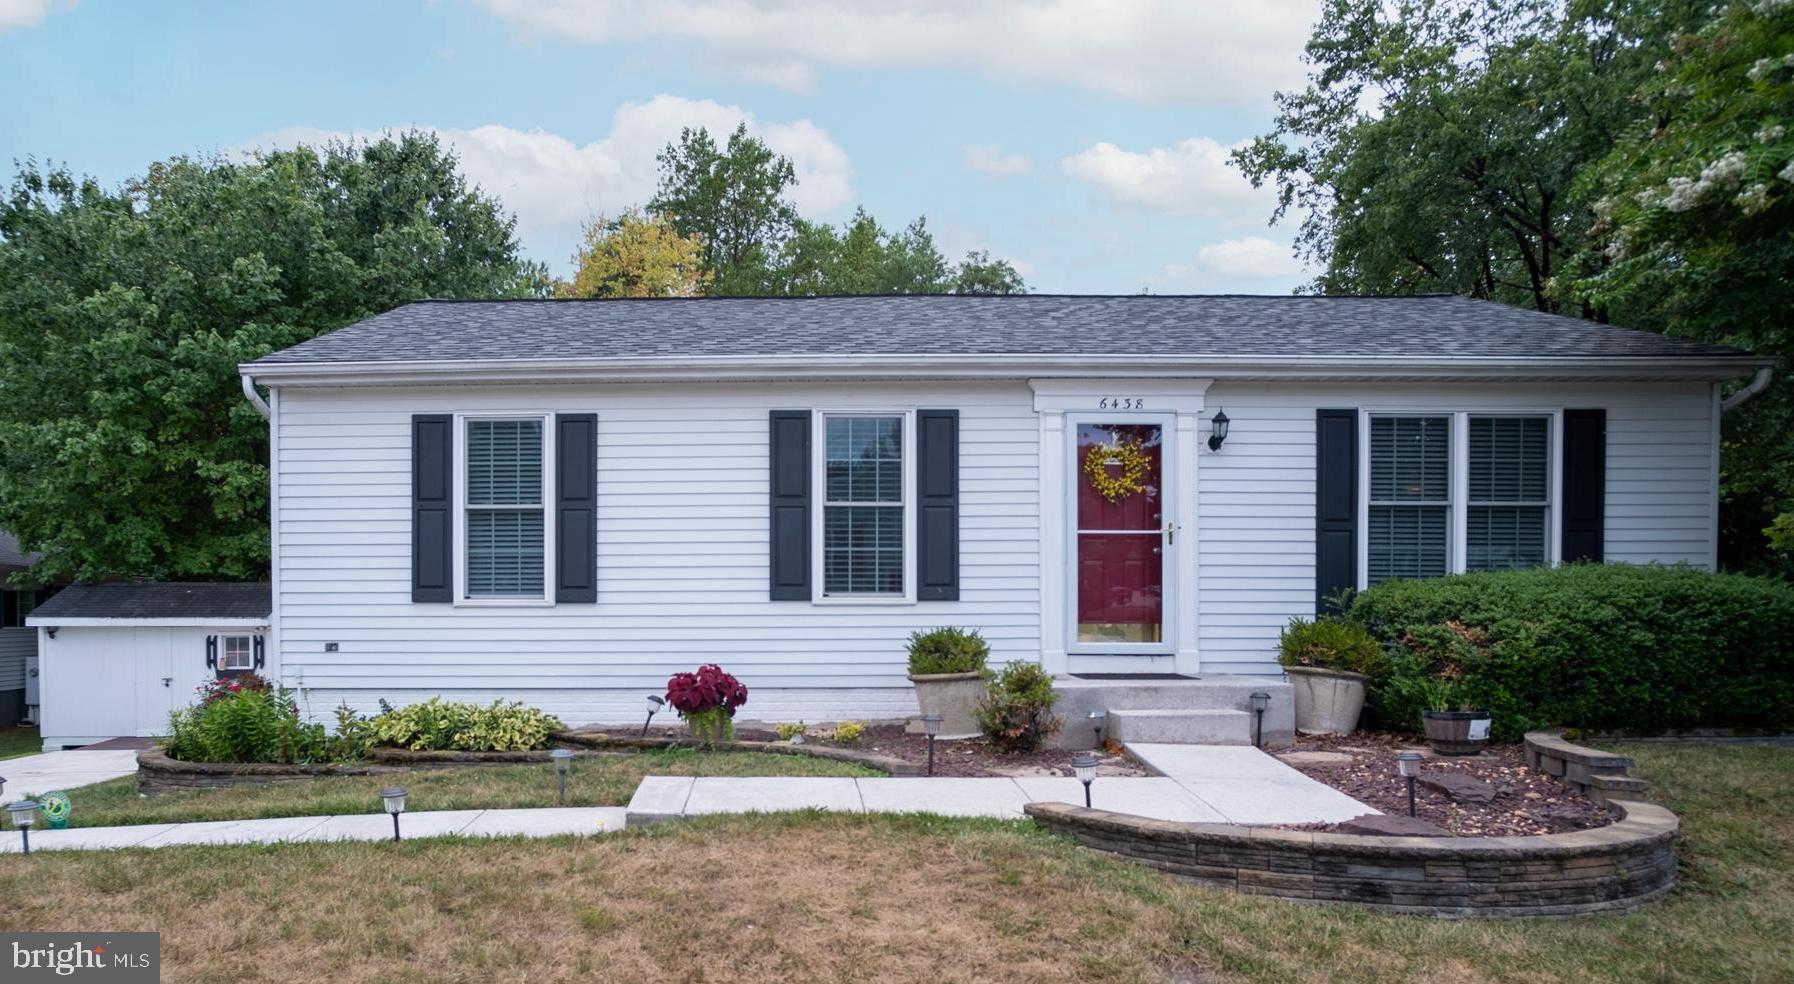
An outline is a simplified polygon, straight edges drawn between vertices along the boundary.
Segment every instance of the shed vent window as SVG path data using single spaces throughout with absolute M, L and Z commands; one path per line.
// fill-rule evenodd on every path
M 497 419 L 471 419 L 466 422 L 465 506 L 466 595 L 470 598 L 545 598 L 544 423 L 540 417 Z
M 1370 419 L 1370 486 L 1368 500 L 1368 535 L 1367 572 L 1369 584 L 1397 578 L 1422 578 L 1444 575 L 1449 567 L 1451 481 L 1450 418 L 1446 416 L 1407 417 L 1381 415 Z
M 1469 467 L 1466 544 L 1466 569 L 1479 570 L 1537 566 L 1547 562 L 1548 513 L 1550 505 L 1550 418 L 1542 416 L 1471 416 L 1468 421 Z
M 254 669 L 254 663 L 251 636 L 225 636 L 220 639 L 221 651 L 219 669 L 223 671 L 250 671 Z
M 825 418 L 823 548 L 823 590 L 825 595 L 902 595 L 905 591 L 905 512 L 904 417 L 899 415 L 830 415 Z

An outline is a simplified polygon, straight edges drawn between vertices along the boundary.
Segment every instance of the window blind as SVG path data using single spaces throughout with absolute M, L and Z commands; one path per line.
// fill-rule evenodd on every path
M 466 477 L 467 491 L 466 537 L 468 597 L 536 597 L 544 595 L 543 428 L 541 419 L 468 420 Z
M 825 419 L 824 462 L 823 577 L 825 594 L 900 594 L 904 592 L 904 515 L 903 418 L 898 416 L 831 416 Z
M 1394 578 L 1422 578 L 1442 575 L 1448 571 L 1451 484 L 1450 417 L 1375 416 L 1370 419 L 1370 492 L 1367 513 L 1367 578 L 1370 585 Z
M 1547 561 L 1546 537 L 1549 503 L 1550 419 L 1542 416 L 1471 416 L 1468 422 L 1469 503 L 1467 512 L 1466 569 L 1477 570 L 1537 566 Z

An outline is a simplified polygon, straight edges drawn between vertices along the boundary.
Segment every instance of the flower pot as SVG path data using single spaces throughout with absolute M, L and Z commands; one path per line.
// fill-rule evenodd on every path
M 1464 756 L 1477 754 L 1487 745 L 1492 719 L 1488 710 L 1437 711 L 1426 709 L 1423 713 L 1423 726 L 1430 746 L 1436 754 L 1448 756 Z
M 940 715 L 941 721 L 937 738 L 960 739 L 974 737 L 980 733 L 976 719 L 976 709 L 986 690 L 986 680 L 981 672 L 909 675 L 909 680 L 914 684 L 921 715 Z M 913 733 L 923 733 L 922 723 L 919 717 L 909 723 L 907 730 Z
M 1290 666 L 1283 668 L 1293 689 L 1295 729 L 1303 734 L 1348 734 L 1356 729 L 1365 699 L 1365 675 L 1315 667 Z

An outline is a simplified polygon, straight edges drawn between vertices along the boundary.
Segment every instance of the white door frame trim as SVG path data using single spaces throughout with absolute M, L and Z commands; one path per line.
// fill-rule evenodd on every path
M 1175 638 L 1175 650 L 1167 656 L 1123 656 L 1135 670 L 1195 675 L 1200 670 L 1197 556 L 1200 530 L 1197 503 L 1197 476 L 1206 393 L 1213 379 L 1051 379 L 1029 380 L 1039 424 L 1042 665 L 1047 671 L 1059 676 L 1075 670 L 1074 658 L 1092 671 L 1109 657 L 1074 654 L 1070 645 L 1070 578 L 1073 567 L 1069 529 L 1070 456 L 1067 417 L 1072 414 L 1113 414 L 1120 419 L 1130 413 L 1104 401 L 1131 400 L 1134 414 L 1175 414 L 1175 424 L 1166 435 L 1175 470 L 1171 483 L 1176 498 L 1173 512 L 1182 548 L 1173 552 L 1174 572 L 1166 571 L 1168 635 Z

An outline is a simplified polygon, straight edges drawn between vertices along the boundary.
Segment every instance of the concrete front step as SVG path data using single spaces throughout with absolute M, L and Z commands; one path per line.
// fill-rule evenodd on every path
M 1051 741 L 1054 747 L 1069 750 L 1089 749 L 1095 745 L 1096 735 L 1089 716 L 1092 711 L 1106 712 L 1105 737 L 1118 740 L 1251 744 L 1251 694 L 1261 691 L 1270 697 L 1263 723 L 1264 744 L 1268 749 L 1291 745 L 1294 737 L 1293 691 L 1288 683 L 1273 677 L 1215 674 L 1191 678 L 1163 679 L 1084 679 L 1073 676 L 1055 676 L 1054 689 L 1058 698 L 1053 711 L 1063 719 L 1063 726 Z M 1244 725 L 1231 717 L 1223 727 L 1228 738 L 1123 738 L 1112 730 L 1115 716 L 1135 712 L 1221 712 L 1241 715 Z M 1209 723 L 1186 728 L 1190 734 L 1206 734 Z
M 1134 709 L 1120 709 L 1107 712 L 1107 736 L 1122 743 L 1196 744 L 1205 745 L 1250 745 L 1252 741 L 1252 715 L 1245 711 L 1212 709 L 1147 710 Z

